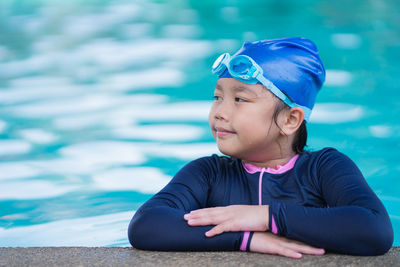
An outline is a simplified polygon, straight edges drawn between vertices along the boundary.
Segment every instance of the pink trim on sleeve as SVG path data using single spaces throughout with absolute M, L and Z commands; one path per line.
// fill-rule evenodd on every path
M 272 220 L 271 225 L 271 229 L 272 227 L 271 232 L 274 234 L 278 234 L 278 230 L 276 225 L 275 220 L 272 214 L 271 216 Z
M 250 234 L 251 233 L 247 231 L 245 232 L 244 233 L 242 241 L 240 248 L 241 251 L 246 251 L 248 241 Z

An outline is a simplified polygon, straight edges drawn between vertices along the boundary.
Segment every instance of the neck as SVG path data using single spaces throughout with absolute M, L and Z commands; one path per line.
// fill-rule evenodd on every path
M 261 160 L 247 160 L 243 159 L 242 161 L 247 164 L 251 164 L 258 167 L 271 168 L 276 169 L 278 165 L 284 166 L 282 165 L 284 165 L 292 158 L 297 154 L 292 150 L 287 153 L 282 153 L 279 156 L 267 159 Z

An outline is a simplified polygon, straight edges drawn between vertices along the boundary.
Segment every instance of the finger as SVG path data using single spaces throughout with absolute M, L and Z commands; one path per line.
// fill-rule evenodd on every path
M 210 209 L 206 208 L 208 209 L 202 209 L 191 211 L 191 212 L 184 215 L 184 218 L 187 220 L 194 219 L 209 218 L 214 217 L 213 214 L 214 212 Z
M 209 216 L 205 215 L 206 216 L 193 216 L 190 214 L 185 214 L 184 217 L 188 224 L 194 226 L 214 225 L 218 223 L 215 223 L 213 218 Z
M 289 242 L 282 244 L 284 247 L 297 251 L 301 253 L 315 255 L 323 255 L 325 252 L 325 250 L 321 248 L 316 248 L 300 242 Z
M 321 248 L 313 248 L 312 250 L 308 250 L 301 253 L 303 253 L 313 255 L 323 255 L 325 254 L 325 250 Z
M 280 247 L 277 254 L 287 257 L 292 258 L 298 259 L 302 257 L 302 254 L 294 250 L 288 248 L 282 247 Z
M 187 223 L 192 226 L 200 226 L 213 225 L 217 225 L 221 222 L 210 217 L 199 217 L 195 218 L 189 218 L 187 219 Z
M 203 216 L 195 214 L 187 213 L 188 214 L 184 214 L 183 218 L 186 220 L 195 219 L 201 218 Z
M 216 207 L 212 208 L 205 208 L 194 210 L 192 210 L 189 214 L 192 216 L 203 216 L 204 214 L 208 214 L 216 212 L 218 212 L 218 210 L 222 208 L 219 207 Z
M 207 209 L 197 210 L 188 214 L 184 215 L 185 220 L 190 221 L 192 221 L 192 223 L 196 223 L 196 225 L 217 225 L 222 223 L 227 220 L 227 216 L 220 211 L 216 210 L 213 209 L 215 208 L 209 208 L 211 209 Z
M 217 225 L 210 230 L 205 233 L 206 236 L 208 237 L 212 237 L 216 235 L 218 235 L 226 231 L 224 230 L 225 226 L 222 224 L 219 225 Z
M 212 223 L 200 218 L 201 219 L 188 219 L 187 222 L 190 226 L 201 226 L 212 225 Z
M 298 246 L 297 244 L 297 246 L 293 248 L 295 250 L 299 252 L 304 254 L 317 255 L 321 255 L 325 254 L 325 250 L 320 248 L 316 248 L 307 246 Z

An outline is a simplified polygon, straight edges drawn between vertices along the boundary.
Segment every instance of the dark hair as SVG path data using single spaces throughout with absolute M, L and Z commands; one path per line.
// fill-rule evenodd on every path
M 302 153 L 304 150 L 305 145 L 306 147 L 307 137 L 307 133 L 306 122 L 304 119 L 301 125 L 296 132 L 295 135 L 294 141 L 292 145 L 292 148 L 295 153 Z M 290 107 L 282 101 L 278 100 L 276 104 L 273 116 L 274 121 L 276 125 L 280 128 L 277 122 L 277 118 L 280 112 L 285 109 L 290 109 Z

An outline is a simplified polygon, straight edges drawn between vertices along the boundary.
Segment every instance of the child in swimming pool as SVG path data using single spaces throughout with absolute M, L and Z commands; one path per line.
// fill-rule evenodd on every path
M 349 158 L 331 147 L 314 152 L 304 151 L 307 137 L 306 125 L 317 95 L 325 79 L 325 71 L 314 43 L 303 37 L 247 42 L 233 57 L 226 53 L 220 56 L 213 66 L 213 71 L 219 78 L 214 91 L 215 100 L 209 115 L 211 130 L 221 152 L 227 156 L 215 155 L 194 160 L 181 169 L 168 185 L 143 205 L 132 218 L 128 231 L 130 243 L 136 248 L 153 250 L 184 251 L 240 250 L 283 255 L 288 257 L 299 258 L 304 254 L 324 255 L 325 250 L 356 255 L 381 255 L 389 250 L 393 241 L 393 230 L 385 208 L 368 185 L 357 167 Z

